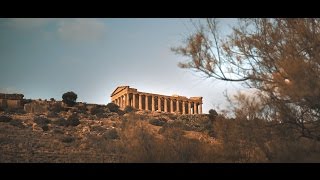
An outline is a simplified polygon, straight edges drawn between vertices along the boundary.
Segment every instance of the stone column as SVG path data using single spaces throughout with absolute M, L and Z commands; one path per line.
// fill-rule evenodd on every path
M 185 109 L 185 101 L 183 101 L 182 104 L 182 114 L 186 114 Z
M 130 104 L 130 98 L 129 94 L 130 93 L 126 94 L 126 106 L 129 106 Z
M 176 111 L 179 112 L 180 112 L 179 101 L 178 99 L 176 102 Z
M 123 109 L 126 105 L 126 95 L 123 95 L 122 98 L 123 98 L 122 105 Z
M 152 98 L 152 109 L 151 107 L 152 111 L 155 111 L 155 100 L 153 95 L 151 96 Z
M 173 101 L 174 100 L 170 99 L 170 113 L 173 113 Z
M 122 103 L 123 99 L 122 98 L 124 97 L 120 96 L 119 98 L 120 102 L 120 108 L 122 108 Z
M 164 112 L 168 112 L 167 105 L 167 98 L 164 98 Z
M 158 111 L 161 112 L 161 99 L 158 95 Z
M 122 99 L 122 108 L 124 108 L 125 104 L 125 96 L 123 94 Z
M 194 114 L 197 114 L 197 103 L 194 102 Z
M 139 109 L 142 110 L 142 96 L 143 95 L 139 94 Z
M 186 113 L 191 114 L 192 114 L 191 109 L 191 102 L 188 102 L 188 112 Z
M 148 97 L 149 96 L 145 95 L 145 110 L 148 110 Z
M 199 106 L 199 114 L 202 114 L 202 103 L 200 103 Z
M 136 103 L 135 98 L 136 100 L 135 94 L 132 94 L 133 99 L 132 103 L 133 101 L 133 103 L 132 107 L 135 108 L 137 107 L 135 107 Z

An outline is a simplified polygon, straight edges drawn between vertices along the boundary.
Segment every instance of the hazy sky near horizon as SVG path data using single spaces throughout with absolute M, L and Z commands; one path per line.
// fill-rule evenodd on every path
M 101 104 L 107 104 L 110 100 L 111 93 L 117 86 L 126 85 L 136 88 L 140 91 L 168 95 L 177 94 L 185 96 L 203 96 L 203 112 L 208 112 L 209 109 L 226 105 L 226 100 L 222 93 L 227 89 L 229 94 L 241 89 L 237 84 L 202 78 L 201 75 L 186 69 L 182 69 L 177 66 L 178 62 L 183 61 L 184 58 L 173 53 L 170 48 L 180 45 L 192 29 L 189 19 L 91 19 L 37 19 L 0 19 L 0 92 L 11 93 L 23 93 L 26 98 L 39 99 L 48 99 L 53 98 L 60 100 L 64 92 L 73 91 L 78 94 L 78 101 Z M 232 19 L 221 19 L 220 23 L 222 27 L 235 20 Z

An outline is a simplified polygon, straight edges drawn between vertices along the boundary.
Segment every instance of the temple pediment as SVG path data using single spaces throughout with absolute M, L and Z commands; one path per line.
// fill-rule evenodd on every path
M 119 86 L 112 92 L 111 97 L 119 93 L 127 88 L 129 88 L 129 86 Z

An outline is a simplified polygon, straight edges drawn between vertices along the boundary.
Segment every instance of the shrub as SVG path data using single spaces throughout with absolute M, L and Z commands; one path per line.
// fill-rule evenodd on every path
M 58 114 L 56 112 L 50 111 L 47 113 L 47 117 L 52 118 L 58 117 Z
M 50 101 L 55 101 L 55 99 L 54 98 L 50 98 Z
M 69 136 L 65 136 L 60 140 L 65 143 L 70 143 L 76 140 L 74 139 L 76 138 Z
M 8 122 L 12 120 L 13 119 L 9 116 L 1 115 L 0 118 L 0 122 Z
M 97 117 L 102 118 L 102 117 L 106 117 L 105 113 L 109 111 L 108 110 L 106 107 L 107 110 L 104 110 L 106 109 L 100 106 L 94 106 L 96 107 L 92 107 L 90 110 L 90 114 L 93 115 L 97 115 Z
M 80 122 L 77 116 L 76 115 L 72 115 L 68 117 L 67 122 L 67 126 L 76 126 L 80 124 Z
M 64 134 L 64 131 L 60 129 L 54 129 L 53 132 L 57 134 Z
M 52 122 L 48 119 L 43 117 L 34 117 L 34 122 L 40 126 L 43 126 L 48 124 Z
M 165 120 L 161 119 L 151 119 L 150 118 L 149 123 L 156 126 L 164 126 L 162 125 L 166 124 Z
M 67 126 L 67 121 L 63 118 L 59 118 L 58 120 L 54 121 L 54 125 L 55 124 L 59 126 Z
M 177 139 L 182 138 L 182 137 L 185 133 L 181 128 L 169 126 L 163 126 L 163 127 L 159 129 L 158 133 L 170 138 L 175 139 Z
M 111 111 L 109 112 L 114 112 L 118 113 L 119 111 L 119 106 L 113 103 L 109 103 L 105 106 Z
M 118 139 L 119 137 L 118 133 L 116 129 L 110 129 L 106 131 L 103 135 L 104 138 L 107 139 L 112 139 L 113 140 L 114 139 Z
M 78 112 L 85 113 L 86 113 L 87 109 L 86 105 L 84 104 L 81 104 L 77 105 Z
M 45 125 L 41 127 L 43 130 L 44 131 L 48 131 L 49 129 L 48 125 Z
M 208 116 L 211 120 L 215 120 L 218 115 L 219 114 L 215 111 L 217 110 L 211 109 L 209 111 L 209 115 Z
M 181 128 L 188 131 L 197 131 L 199 132 L 212 129 L 212 124 L 208 117 L 205 115 L 180 115 L 173 123 L 172 121 L 172 126 Z
M 53 112 L 58 113 L 64 110 L 64 109 L 61 105 L 60 103 L 56 102 L 50 106 L 49 110 Z
M 134 108 L 130 106 L 126 106 L 124 110 L 125 114 L 126 113 L 134 112 L 135 109 Z
M 62 95 L 63 102 L 69 106 L 74 106 L 76 104 L 77 94 L 72 91 L 68 92 L 67 92 Z
M 25 127 L 22 122 L 22 121 L 18 119 L 14 119 L 10 121 L 9 124 L 13 126 L 19 127 L 20 128 L 24 128 Z
M 19 108 L 8 108 L 4 110 L 6 112 L 4 113 L 11 114 L 25 114 L 25 111 L 23 109 Z

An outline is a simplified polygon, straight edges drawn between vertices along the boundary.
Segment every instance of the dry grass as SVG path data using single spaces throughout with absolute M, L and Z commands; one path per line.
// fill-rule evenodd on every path
M 12 122 L 0 122 L 0 162 L 136 162 L 147 163 L 151 162 L 162 163 L 172 162 L 179 163 L 218 162 L 320 162 L 320 144 L 303 138 L 296 139 L 293 132 L 282 131 L 287 128 L 275 128 L 267 127 L 260 121 L 238 121 L 220 118 L 213 122 L 209 128 L 215 131 L 217 139 L 213 139 L 204 131 L 186 131 L 181 124 L 170 126 L 157 126 L 149 123 L 149 119 L 166 119 L 166 124 L 172 122 L 171 117 L 161 114 L 147 115 L 136 113 L 130 113 L 123 116 L 118 116 L 96 120 L 82 118 L 78 126 L 59 126 L 59 117 L 46 120 L 38 120 L 33 114 L 15 115 L 10 115 Z M 43 123 L 48 126 L 47 132 L 40 128 L 33 128 L 35 118 L 39 124 Z M 210 125 L 205 121 L 192 118 L 192 125 L 199 122 L 205 125 L 200 128 Z M 176 121 L 181 118 L 175 117 Z

